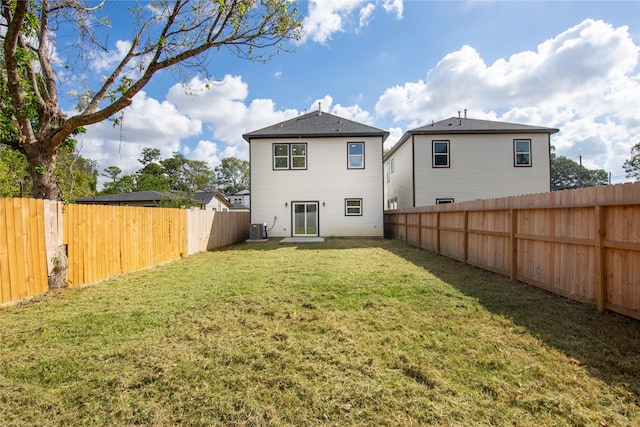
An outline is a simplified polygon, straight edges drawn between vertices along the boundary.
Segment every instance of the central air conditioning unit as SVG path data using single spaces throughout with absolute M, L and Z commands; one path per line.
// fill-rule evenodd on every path
M 253 240 L 262 240 L 266 238 L 266 232 L 265 225 L 263 224 L 251 224 L 250 229 L 250 239 Z

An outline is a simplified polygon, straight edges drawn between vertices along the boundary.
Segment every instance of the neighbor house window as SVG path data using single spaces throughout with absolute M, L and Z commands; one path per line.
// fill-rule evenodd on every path
M 391 176 L 390 173 L 390 164 L 388 163 L 385 165 L 386 181 L 388 184 L 390 181 Z
M 445 168 L 450 166 L 450 162 L 449 141 L 439 141 L 433 140 L 433 155 L 432 166 Z
M 362 214 L 362 199 L 345 199 L 345 215 L 350 216 L 361 216 Z
M 387 208 L 390 209 L 394 210 L 398 208 L 398 198 L 396 197 L 392 198 L 387 200 Z
M 517 167 L 526 167 L 532 165 L 531 158 L 531 140 L 527 139 L 520 139 L 518 140 L 514 140 L 514 165 Z
M 364 142 L 347 142 L 348 148 L 348 169 L 359 169 L 364 168 Z
M 282 170 L 295 169 L 306 169 L 307 167 L 306 159 L 307 145 L 306 143 L 295 143 L 291 144 L 285 143 L 277 143 L 273 145 L 273 164 L 274 169 Z
M 454 199 L 452 198 L 439 198 L 437 199 L 436 200 L 436 204 L 449 204 L 454 203 Z

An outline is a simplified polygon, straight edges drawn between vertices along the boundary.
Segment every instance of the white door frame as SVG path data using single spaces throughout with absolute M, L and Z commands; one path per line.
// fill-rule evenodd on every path
M 315 201 L 298 201 L 296 202 L 291 202 L 292 210 L 292 237 L 319 236 L 319 202 Z M 296 213 L 296 208 L 302 208 L 301 212 Z

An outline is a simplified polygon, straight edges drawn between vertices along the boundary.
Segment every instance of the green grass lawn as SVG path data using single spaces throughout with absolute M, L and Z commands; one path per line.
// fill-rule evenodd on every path
M 197 255 L 140 272 L 124 275 L 82 289 L 68 290 L 28 304 L 0 309 L 0 425 L 145 425 L 296 426 L 401 425 L 640 426 L 640 322 L 610 313 L 599 314 L 594 309 L 392 240 L 328 239 L 325 243 L 290 246 L 269 243 L 235 245 L 225 249 Z

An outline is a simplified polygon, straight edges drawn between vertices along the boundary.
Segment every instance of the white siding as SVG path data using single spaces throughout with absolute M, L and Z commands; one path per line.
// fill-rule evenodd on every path
M 324 237 L 337 236 L 383 236 L 383 208 L 382 137 L 360 138 L 266 139 L 252 140 L 250 144 L 251 178 L 251 223 L 267 223 L 268 237 L 287 237 L 292 235 L 292 202 L 319 202 L 319 234 Z M 307 170 L 273 170 L 272 155 L 272 143 L 300 143 L 307 142 Z M 365 142 L 365 169 L 347 169 L 347 142 L 348 142 Z M 345 198 L 362 198 L 363 216 L 345 216 Z
M 385 161 L 385 175 L 384 179 L 385 187 L 385 210 L 387 201 L 396 197 L 398 198 L 398 209 L 413 207 L 413 178 L 412 155 L 412 145 L 411 140 L 408 140 L 389 158 Z M 393 159 L 394 165 L 394 170 L 390 175 L 390 179 L 387 183 L 386 169 Z
M 440 198 L 452 198 L 457 202 L 550 191 L 549 139 L 547 134 L 536 134 L 446 135 L 418 135 L 414 136 L 416 206 L 433 205 Z M 513 139 L 531 139 L 532 154 L 532 167 L 514 167 Z M 450 168 L 432 168 L 432 140 L 450 140 Z

